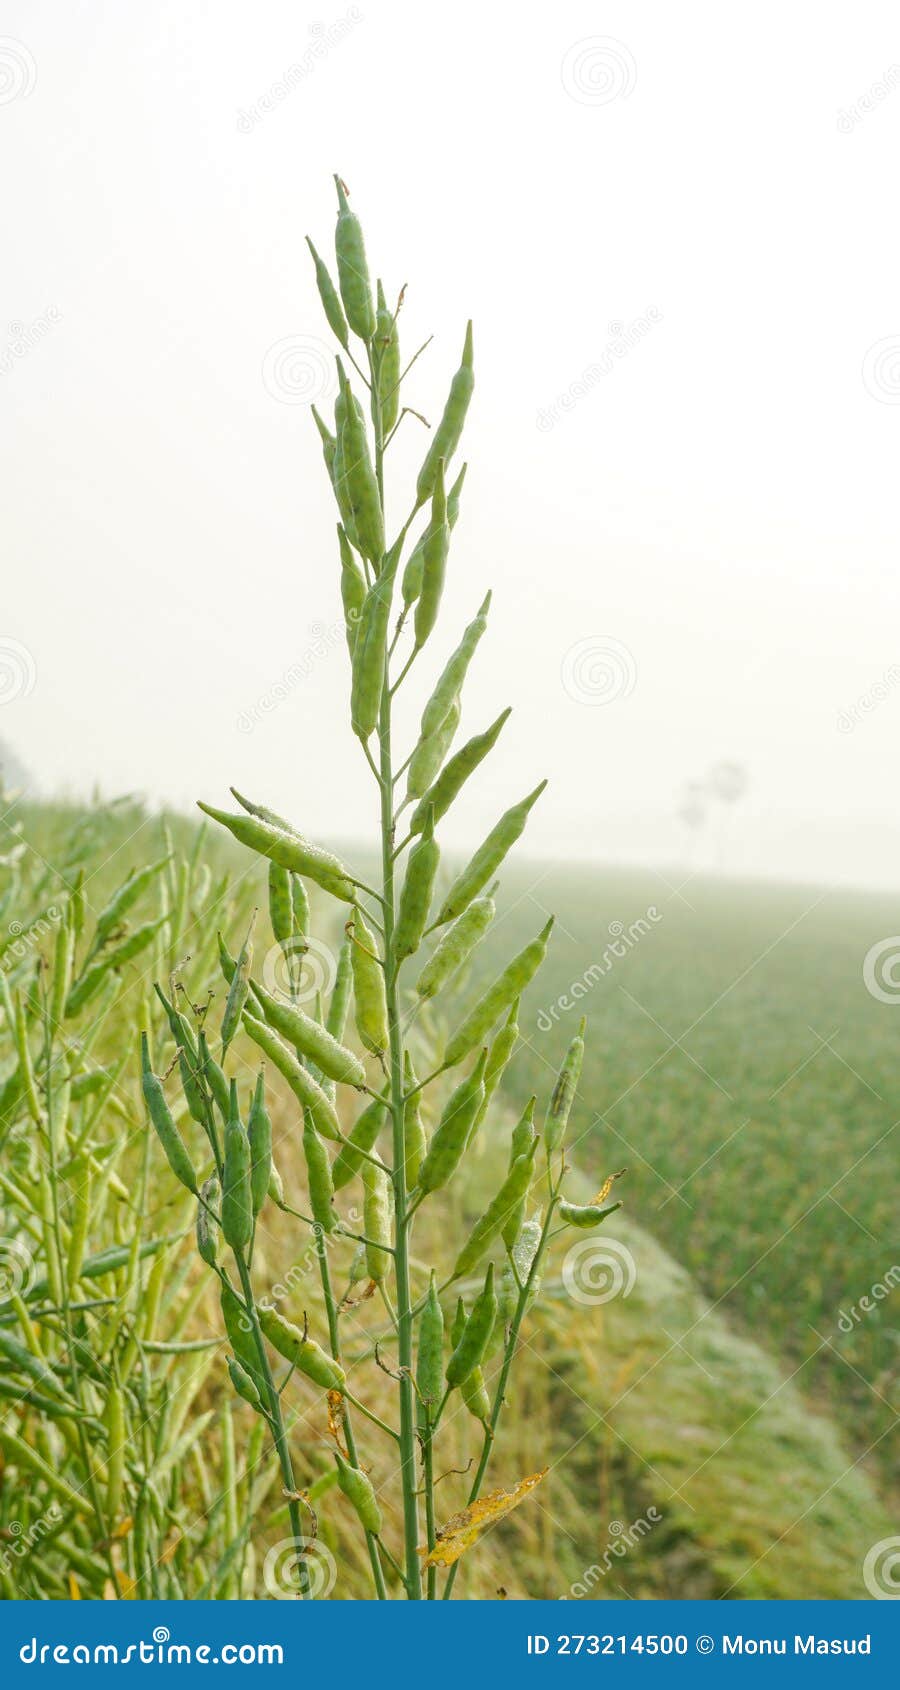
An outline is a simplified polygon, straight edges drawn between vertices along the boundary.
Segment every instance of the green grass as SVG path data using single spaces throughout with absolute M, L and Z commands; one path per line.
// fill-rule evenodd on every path
M 558 917 L 551 954 L 520 1018 L 526 1044 L 506 1083 L 520 1101 L 545 1082 L 584 1012 L 590 1037 L 572 1134 L 610 1166 L 628 1165 L 627 1214 L 649 1230 L 685 1265 L 721 1312 L 781 1357 L 802 1388 L 838 1419 L 856 1451 L 889 1469 L 896 1377 L 899 1286 L 844 1330 L 839 1324 L 896 1262 L 897 1133 L 900 1096 L 895 1054 L 900 1015 L 868 994 L 861 967 L 869 946 L 898 929 L 897 906 L 890 898 L 796 886 L 738 885 L 694 879 L 678 894 L 654 875 L 525 867 L 507 877 L 505 909 L 488 941 L 497 962 L 552 909 Z M 652 907 L 659 912 L 621 956 L 604 959 L 613 923 L 628 927 Z M 558 1006 L 564 993 L 575 1007 Z

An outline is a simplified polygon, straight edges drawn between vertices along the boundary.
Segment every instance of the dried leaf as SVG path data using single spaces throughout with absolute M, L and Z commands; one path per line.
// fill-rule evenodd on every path
M 487 1527 L 508 1514 L 521 1503 L 541 1481 L 549 1469 L 545 1468 L 524 1478 L 510 1491 L 498 1490 L 478 1500 L 468 1507 L 450 1518 L 436 1534 L 437 1541 L 433 1550 L 420 1546 L 418 1552 L 423 1558 L 424 1566 L 451 1566 L 474 1544 Z
M 627 1170 L 623 1168 L 608 1176 L 605 1180 L 600 1190 L 597 1194 L 591 1201 L 590 1207 L 601 1206 L 609 1195 L 615 1181 L 623 1176 Z
M 328 1431 L 333 1438 L 341 1454 L 347 1457 L 347 1453 L 343 1438 L 344 1406 L 344 1398 L 342 1392 L 332 1390 L 327 1393 L 328 1417 Z

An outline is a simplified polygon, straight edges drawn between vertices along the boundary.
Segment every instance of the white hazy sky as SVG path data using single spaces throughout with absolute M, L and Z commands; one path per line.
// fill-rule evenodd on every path
M 366 227 L 372 269 L 410 287 L 400 326 L 407 351 L 435 331 L 409 385 L 408 402 L 438 415 L 469 314 L 476 320 L 477 390 L 464 450 L 471 464 L 440 627 L 408 695 L 411 710 L 490 583 L 495 617 L 468 686 L 465 726 L 475 732 L 509 701 L 515 708 L 499 750 L 444 830 L 450 844 L 472 840 L 545 772 L 552 782 L 528 833 L 531 851 L 669 861 L 682 849 L 675 811 L 681 786 L 723 757 L 747 764 L 752 785 L 733 825 L 728 860 L 736 871 L 900 885 L 900 662 L 896 484 L 900 423 L 900 306 L 895 202 L 900 113 L 900 30 L 895 5 L 759 4 L 742 16 L 712 0 L 523 8 L 337 3 L 40 0 L 4 6 L 0 47 L 0 135 L 8 238 L 0 287 L 0 424 L 3 438 L 5 587 L 0 623 L 0 730 L 46 790 L 140 789 L 156 800 L 222 799 L 230 781 L 330 837 L 357 834 L 373 792 L 346 721 L 347 654 L 330 633 L 339 616 L 332 502 L 307 406 L 284 391 L 331 381 L 304 233 L 330 254 L 337 168 Z M 401 519 L 424 434 L 408 419 L 397 445 L 391 521 Z M 311 69 L 265 112 L 266 94 L 324 40 Z M 559 401 L 604 354 L 610 367 L 567 409 Z M 614 699 L 597 703 L 598 654 L 612 652 Z M 607 351 L 641 317 L 651 325 L 621 359 Z M 271 349 L 300 337 L 308 349 L 285 363 Z

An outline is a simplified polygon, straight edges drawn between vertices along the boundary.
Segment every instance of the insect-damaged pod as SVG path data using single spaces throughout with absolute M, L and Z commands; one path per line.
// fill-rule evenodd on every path
M 343 1188 L 356 1174 L 366 1155 L 372 1152 L 386 1120 L 386 1106 L 378 1099 L 374 1099 L 360 1114 L 346 1138 L 332 1166 L 333 1189 L 337 1191 Z
M 427 527 L 418 540 L 405 565 L 401 585 L 401 593 L 405 611 L 409 609 L 421 593 L 424 545 L 428 532 Z M 447 496 L 447 521 L 452 534 L 459 515 L 460 499 L 467 468 L 465 463 Z
M 346 1461 L 339 1451 L 335 1451 L 338 1474 L 338 1485 L 353 1505 L 365 1531 L 379 1535 L 382 1524 L 382 1516 L 371 1481 L 362 1470 Z
M 354 887 L 348 872 L 336 857 L 293 832 L 289 833 L 254 815 L 233 815 L 198 801 L 200 809 L 229 830 L 239 842 L 295 873 L 305 875 L 341 901 L 352 902 L 355 895 Z
M 259 1323 L 265 1337 L 275 1350 L 320 1388 L 344 1392 L 345 1374 L 340 1364 L 335 1361 L 313 1340 L 303 1334 L 298 1327 L 274 1309 L 260 1308 Z
M 416 982 L 416 993 L 426 1000 L 436 995 L 444 984 L 468 958 L 487 930 L 496 913 L 496 907 L 492 895 L 488 894 L 475 900 L 442 937 L 431 957 L 422 970 Z
M 512 1233 L 513 1242 L 521 1226 L 522 1212 L 530 1184 L 538 1141 L 535 1136 L 527 1148 L 513 1160 L 509 1173 L 485 1212 L 476 1225 L 458 1256 L 451 1277 L 456 1279 L 470 1272 L 500 1233 L 506 1233 L 515 1224 L 515 1229 Z
M 496 1321 L 498 1304 L 494 1288 L 494 1264 L 489 1263 L 484 1286 L 476 1299 L 464 1328 L 456 1343 L 446 1368 L 447 1385 L 452 1388 L 458 1386 L 480 1365 L 488 1345 Z
M 197 1193 L 197 1183 L 191 1159 L 169 1109 L 160 1080 L 152 1071 L 150 1065 L 148 1035 L 141 1033 L 141 1074 L 143 1095 L 152 1124 L 171 1168 L 177 1179 L 193 1193 Z
M 295 1047 L 300 1055 L 310 1060 L 325 1077 L 361 1089 L 366 1085 L 365 1069 L 356 1054 L 332 1037 L 327 1028 L 307 1015 L 295 1005 L 275 997 L 260 985 L 255 985 L 254 993 L 268 1024 Z
M 483 1098 L 484 1088 L 483 1083 L 487 1054 L 484 1050 L 471 1074 L 457 1086 L 446 1104 L 419 1173 L 418 1188 L 423 1194 L 439 1189 L 450 1179 L 461 1159 L 475 1118 Z
M 272 1124 L 265 1104 L 264 1081 L 264 1072 L 261 1067 L 258 1075 L 248 1121 L 248 1135 L 251 1165 L 251 1199 L 254 1220 L 261 1210 L 268 1194 L 272 1170 Z
M 307 1170 L 307 1177 L 310 1201 L 314 1222 L 325 1233 L 334 1232 L 337 1222 L 333 1207 L 333 1188 L 331 1168 L 327 1152 L 316 1130 L 309 1112 L 305 1112 L 302 1138 Z
M 236 1081 L 232 1080 L 230 1090 L 230 1106 L 225 1129 L 224 1162 L 221 1217 L 222 1231 L 226 1243 L 236 1251 L 243 1251 L 250 1241 L 253 1229 L 250 1174 L 250 1145 L 239 1111 Z
M 388 435 L 396 422 L 399 408 L 400 354 L 396 315 L 388 309 L 382 284 L 379 279 L 376 291 L 377 308 L 373 362 L 375 377 L 372 396 L 372 408 L 373 422 L 380 421 L 382 439 Z
M 381 1056 L 387 1048 L 389 1040 L 385 979 L 382 965 L 378 957 L 374 938 L 358 906 L 354 912 L 349 928 L 352 945 L 352 963 L 355 1017 L 358 1034 L 364 1047 L 376 1056 Z
M 439 461 L 433 487 L 430 525 L 423 544 L 421 589 L 415 606 L 414 619 L 415 641 L 417 650 L 424 645 L 435 625 L 442 595 L 450 540 L 450 528 L 448 524 L 443 461 Z
M 445 900 L 438 918 L 439 924 L 455 919 L 494 876 L 498 867 L 523 832 L 529 813 L 548 783 L 544 779 L 530 794 L 505 812 L 453 884 Z
M 440 859 L 440 849 L 434 837 L 434 813 L 429 809 L 422 832 L 422 837 L 410 852 L 398 909 L 394 938 L 395 954 L 398 962 L 413 954 L 419 947 L 426 926 Z
M 335 245 L 340 293 L 350 328 L 364 341 L 369 341 L 375 332 L 376 320 L 362 230 L 358 217 L 350 210 L 344 184 L 339 177 L 335 176 L 339 208 L 335 236 Z
M 478 1001 L 448 1041 L 444 1056 L 444 1064 L 451 1067 L 461 1060 L 484 1036 L 497 1019 L 526 988 L 543 960 L 554 920 L 551 916 L 539 935 L 517 954 Z
M 381 1284 L 390 1268 L 392 1235 L 391 1222 L 392 1209 L 390 1177 L 385 1169 L 367 1160 L 363 1168 L 364 1200 L 364 1229 L 366 1240 L 366 1259 L 369 1276 L 375 1283 Z
M 419 1325 L 416 1382 L 420 1404 L 420 1419 L 429 1410 L 437 1407 L 443 1393 L 443 1346 L 444 1324 L 442 1307 L 437 1293 L 435 1273 L 432 1269 L 428 1294 L 420 1316 Z
M 577 1033 L 570 1044 L 558 1075 L 548 1107 L 544 1127 L 544 1142 L 549 1153 L 555 1151 L 562 1142 L 580 1076 L 585 1048 L 584 1041 L 586 1019 L 582 1018 Z
M 347 350 L 349 344 L 349 336 L 347 324 L 338 294 L 327 268 L 308 235 L 306 239 L 314 264 L 317 285 L 327 322 L 341 345 Z
M 433 811 L 434 821 L 439 821 L 451 806 L 464 784 L 494 746 L 511 711 L 508 707 L 496 719 L 487 730 L 473 737 L 451 758 L 421 801 L 414 812 L 409 825 L 412 833 L 421 832 L 429 809 Z
M 269 1027 L 247 1008 L 244 1012 L 243 1022 L 245 1030 L 283 1076 L 301 1105 L 310 1112 L 316 1129 L 322 1136 L 337 1141 L 342 1139 L 340 1124 L 333 1104 L 307 1069 L 303 1067 L 294 1054 Z
M 417 502 L 422 505 L 432 492 L 440 463 L 448 464 L 457 449 L 474 387 L 472 321 L 467 326 L 461 363 L 452 380 L 450 390 L 441 419 L 433 435 L 417 481 Z

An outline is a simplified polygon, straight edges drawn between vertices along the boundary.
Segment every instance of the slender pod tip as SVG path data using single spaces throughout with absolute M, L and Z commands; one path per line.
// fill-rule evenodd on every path
M 586 1028 L 586 1016 L 582 1016 L 579 1023 L 578 1036 L 584 1039 Z
M 463 366 L 471 369 L 473 365 L 473 324 L 471 319 L 469 319 L 467 325 L 462 358 L 462 362 Z
M 479 609 L 478 614 L 479 617 L 485 617 L 488 613 L 492 599 L 492 589 L 489 589 Z
M 340 213 L 345 213 L 349 211 L 349 207 L 346 186 L 341 177 L 335 172 L 334 179 L 337 192 Z

